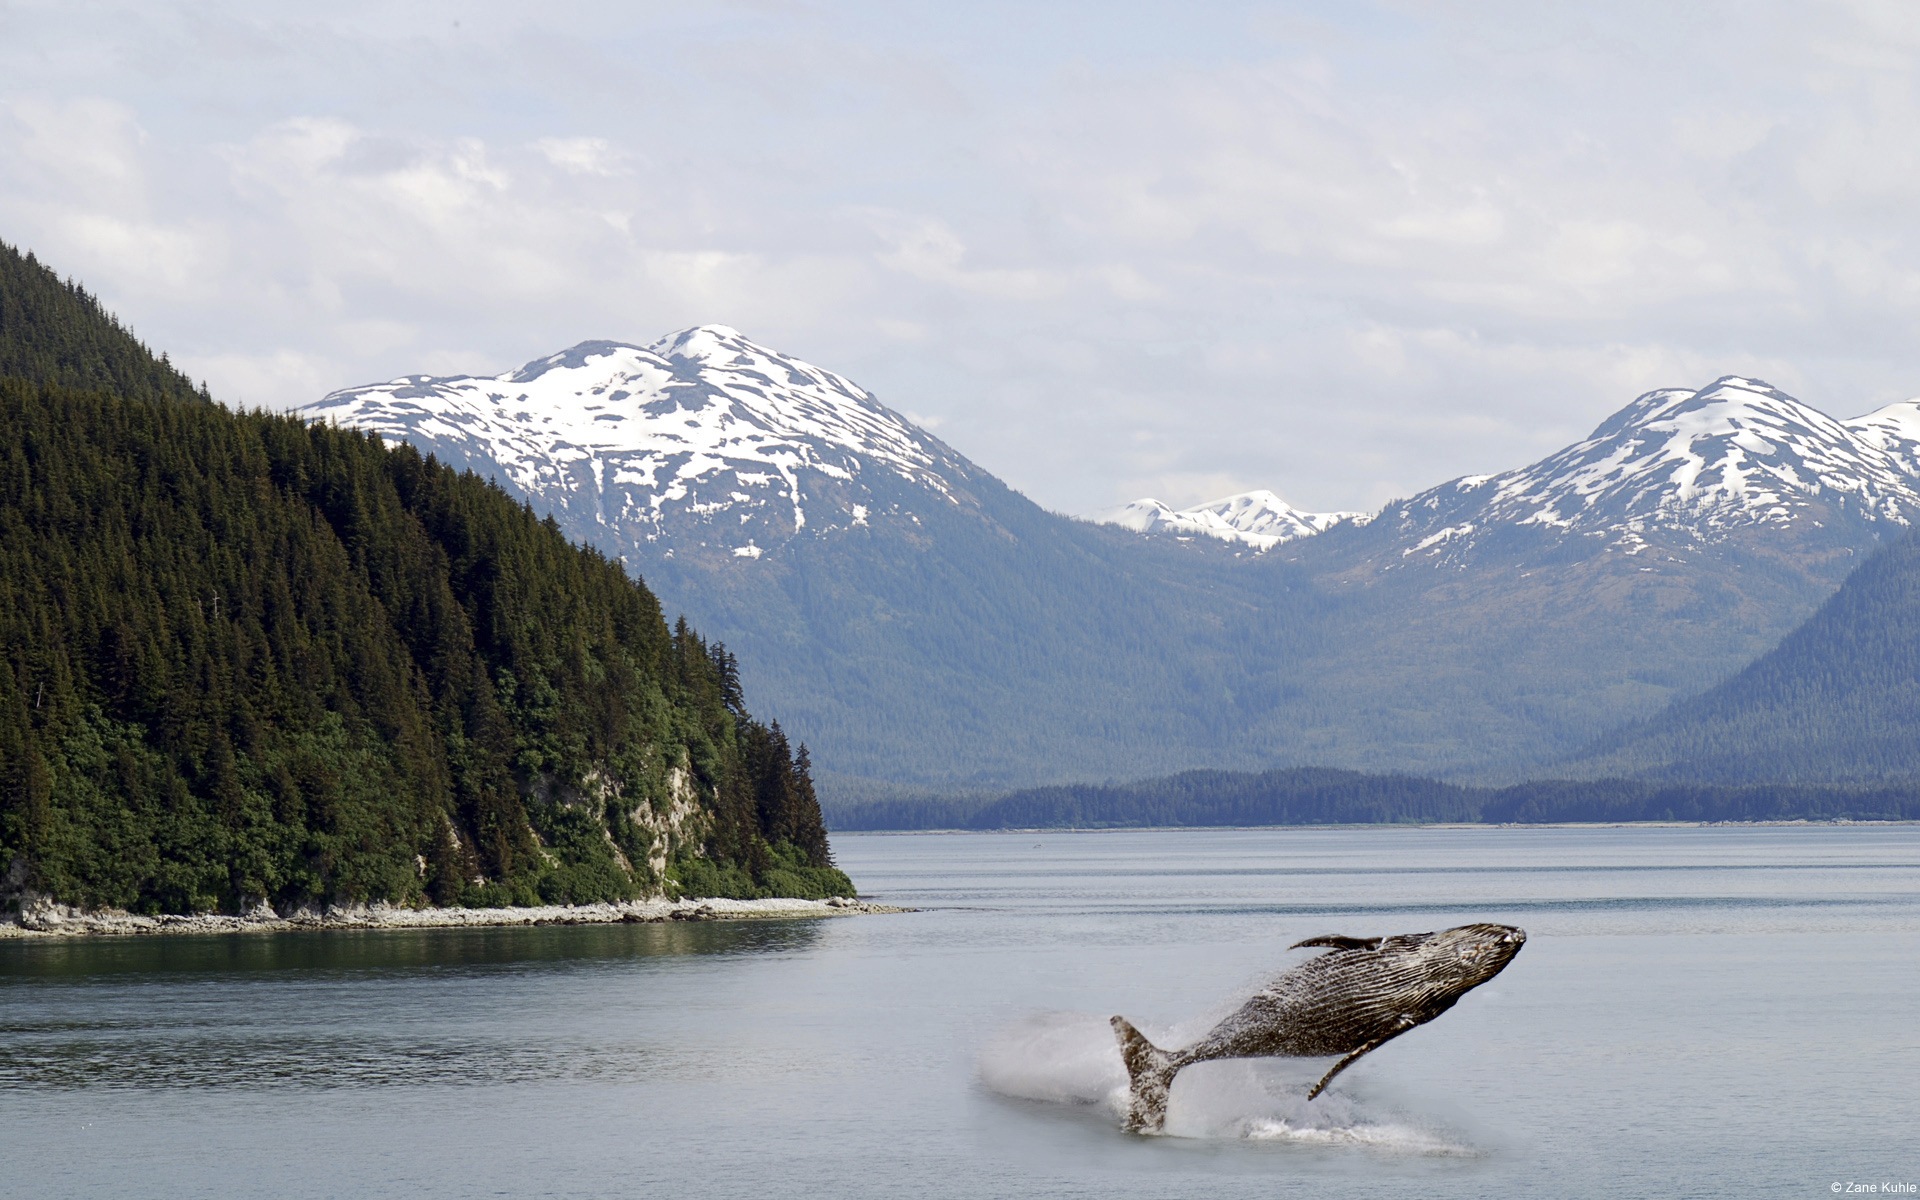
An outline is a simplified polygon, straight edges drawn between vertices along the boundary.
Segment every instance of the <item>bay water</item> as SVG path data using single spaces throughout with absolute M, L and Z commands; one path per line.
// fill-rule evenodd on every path
M 1827 1196 L 1851 1186 L 1920 1184 L 1920 826 L 1749 827 L 1411 828 L 837 835 L 836 856 L 870 898 L 918 910 L 898 915 L 723 923 L 0 942 L 0 1196 L 567 1196 L 648 1197 Z M 1123 1078 L 1105 1018 L 1120 1012 L 1169 1042 L 1195 1036 L 1273 974 L 1311 953 L 1285 947 L 1312 934 L 1382 935 L 1472 922 L 1520 924 L 1531 939 L 1508 970 L 1441 1017 L 1362 1059 L 1311 1105 L 1301 1097 L 1324 1064 L 1213 1063 L 1181 1073 L 1165 1138 L 1121 1133 L 1114 1099 Z

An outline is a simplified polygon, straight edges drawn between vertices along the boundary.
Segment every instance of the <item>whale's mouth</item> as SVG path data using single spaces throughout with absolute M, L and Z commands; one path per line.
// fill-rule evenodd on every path
M 1517 927 L 1507 927 L 1495 948 L 1499 959 L 1499 969 L 1503 969 L 1518 953 L 1527 941 L 1526 931 Z
M 1493 941 L 1491 949 L 1499 958 L 1503 965 L 1512 959 L 1527 942 L 1527 933 L 1518 927 L 1505 927 Z

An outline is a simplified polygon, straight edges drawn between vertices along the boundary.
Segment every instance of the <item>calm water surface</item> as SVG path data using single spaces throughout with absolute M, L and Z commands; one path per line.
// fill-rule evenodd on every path
M 922 909 L 910 915 L 735 924 L 287 935 L 0 945 L 0 1193 L 9 1196 L 1073 1196 L 1827 1196 L 1836 1181 L 1920 1182 L 1920 826 L 1870 827 L 1205 831 L 835 837 L 838 857 L 869 896 Z M 1532 939 L 1507 972 L 1442 1017 L 1364 1059 L 1311 1107 L 1285 1068 L 1215 1063 L 1182 1074 L 1167 1138 L 1129 1138 L 1100 1098 L 1119 1070 L 1100 1022 L 1121 1011 L 1150 1027 L 1193 1029 L 1301 954 L 1283 947 L 1313 933 L 1390 934 L 1475 920 L 1520 924 Z

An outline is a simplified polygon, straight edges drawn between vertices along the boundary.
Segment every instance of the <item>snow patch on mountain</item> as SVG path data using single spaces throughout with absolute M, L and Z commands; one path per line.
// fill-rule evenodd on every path
M 1857 437 L 1883 450 L 1911 476 L 1920 478 L 1920 399 L 1909 399 L 1892 404 L 1846 423 L 1847 427 Z
M 1116 525 L 1143 533 L 1163 533 L 1181 537 L 1204 536 L 1251 546 L 1258 551 L 1319 533 L 1345 520 L 1365 521 L 1367 515 L 1347 512 L 1311 513 L 1295 509 L 1270 490 L 1254 490 L 1178 511 L 1153 498 L 1141 499 L 1092 516 L 1095 522 Z
M 338 391 L 300 410 L 303 415 L 376 432 L 494 476 L 521 494 L 558 510 L 565 524 L 592 522 L 646 540 L 691 535 L 748 560 L 803 529 L 863 527 L 872 514 L 897 511 L 899 488 L 878 499 L 873 490 L 889 479 L 907 485 L 922 502 L 958 502 L 954 483 L 970 469 L 954 452 L 841 376 L 761 346 L 727 326 L 705 325 L 676 332 L 646 347 L 611 341 L 588 341 L 498 376 L 411 377 Z

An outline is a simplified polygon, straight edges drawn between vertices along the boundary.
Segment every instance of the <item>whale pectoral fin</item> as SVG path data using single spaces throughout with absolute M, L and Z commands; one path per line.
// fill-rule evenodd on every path
M 1416 1022 L 1403 1018 L 1400 1026 L 1389 1033 L 1360 1046 L 1346 1055 L 1329 1070 L 1308 1093 L 1307 1098 L 1310 1102 L 1323 1092 L 1334 1078 L 1361 1057 L 1410 1029 L 1415 1027 Z
M 1297 942 L 1288 949 L 1294 949 L 1310 947 L 1328 947 L 1338 949 L 1356 949 L 1369 950 L 1376 949 L 1382 941 L 1381 937 L 1361 938 L 1339 935 L 1324 935 Z

